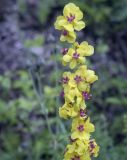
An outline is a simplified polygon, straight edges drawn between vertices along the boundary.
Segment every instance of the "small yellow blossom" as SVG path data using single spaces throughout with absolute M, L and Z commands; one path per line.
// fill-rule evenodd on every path
M 76 38 L 76 33 L 72 31 L 73 32 L 66 30 L 64 27 L 61 32 L 60 42 L 61 40 L 62 42 L 66 41 L 70 43 L 74 43 Z
M 63 57 L 63 64 L 66 65 L 69 63 L 70 63 L 70 67 L 71 69 L 75 68 L 77 64 L 83 64 L 85 62 L 85 58 L 83 53 L 79 51 L 81 50 L 79 49 L 75 50 L 74 48 L 70 48 L 67 53 L 67 55 L 66 53 Z
M 64 97 L 66 102 L 74 104 L 74 103 L 78 106 L 84 106 L 84 99 L 81 92 L 79 90 L 75 79 L 76 77 L 74 76 L 76 75 L 70 72 L 64 72 L 62 79 L 62 81 L 64 89 Z M 88 88 L 85 83 L 84 86 L 83 90 L 84 89 Z M 82 83 L 80 86 L 81 86 L 83 87 Z
M 90 86 L 88 82 L 86 80 L 85 76 L 84 76 L 87 70 L 86 66 L 83 66 L 79 67 L 79 69 L 75 71 L 74 75 L 73 78 L 74 76 L 73 80 L 74 82 L 72 83 L 76 83 L 75 84 L 79 90 L 79 91 L 83 91 L 88 92 L 90 91 Z
M 84 120 L 88 118 L 87 112 L 85 107 L 81 106 L 81 107 L 78 114 L 79 119 L 84 119 Z
M 74 67 L 78 64 L 83 64 L 85 61 L 85 56 L 89 56 L 93 54 L 94 53 L 94 49 L 93 46 L 89 45 L 88 42 L 85 41 L 80 44 L 80 45 L 76 42 L 74 43 L 73 48 L 70 48 L 67 53 L 63 56 L 63 64 L 66 65 L 69 63 L 70 63 L 70 67 L 71 69 L 76 68 Z
M 72 88 L 73 87 L 75 87 L 75 84 L 73 84 L 73 73 L 69 72 L 64 72 L 62 78 L 63 87 L 66 88 L 67 87 L 68 89 L 68 86 Z
M 82 139 L 88 140 L 90 137 L 90 132 L 94 132 L 95 128 L 94 130 L 94 126 L 91 122 L 90 124 L 90 119 L 89 118 L 85 120 L 77 118 L 75 118 L 72 123 L 72 133 L 71 138 L 74 139 L 79 138 L 77 139 L 84 140 Z
M 63 12 L 63 16 L 59 16 L 56 21 L 55 24 L 55 28 L 59 30 L 60 30 L 64 27 L 67 30 L 72 32 L 73 30 L 74 32 L 74 29 L 78 31 L 79 31 L 85 27 L 85 23 L 82 21 L 80 20 L 83 18 L 83 14 L 79 8 L 80 7 L 78 7 L 74 4 L 72 3 L 67 4 L 64 8 Z
M 75 84 L 77 82 L 79 83 L 77 83 L 79 87 L 78 86 L 79 90 L 83 90 L 82 85 L 83 84 L 88 87 L 87 90 L 88 93 L 90 90 L 90 85 L 88 85 L 98 80 L 98 76 L 94 74 L 96 73 L 92 70 L 88 70 L 86 66 L 87 65 L 83 65 L 81 66 L 77 69 L 73 75 L 73 77 L 77 78 L 75 80 Z M 74 82 L 71 81 L 71 84 L 72 82 L 74 86 Z M 86 84 L 84 84 L 85 81 Z
M 84 100 L 82 95 L 81 92 L 78 92 L 80 91 L 76 88 L 71 88 L 69 87 L 64 89 L 64 92 L 65 96 L 64 94 L 65 100 L 65 101 L 69 103 L 74 103 L 72 104 L 76 103 L 76 105 L 80 107 L 80 106 L 84 106 Z
M 85 143 L 79 139 L 73 140 L 75 142 L 71 142 L 73 143 L 67 145 L 67 149 L 68 153 L 72 153 L 75 152 L 79 155 L 83 155 L 85 151 L 86 152 L 87 151 L 89 144 L 87 143 Z
M 94 47 L 88 44 L 88 42 L 84 41 L 79 44 L 78 42 L 76 42 L 74 43 L 74 47 L 75 49 L 79 49 L 81 54 L 82 53 L 83 53 L 85 57 L 86 56 L 90 56 L 93 55 L 94 51 Z
M 98 155 L 99 150 L 99 146 L 97 144 L 94 139 L 93 139 L 89 141 L 89 152 L 91 156 L 97 157 Z
M 88 80 L 88 76 L 86 77 L 87 71 L 89 71 L 84 64 L 83 66 L 79 67 L 80 68 L 73 73 L 69 72 L 64 72 L 62 79 L 63 86 L 66 91 L 67 89 L 67 93 L 69 94 L 68 90 L 75 90 L 76 88 L 76 93 L 78 89 L 79 93 L 81 91 L 89 93 L 90 89 L 90 85 L 88 82 L 94 82 L 92 80 L 90 81 Z M 92 75 L 93 79 L 95 76 L 95 74 L 93 78 L 93 73 Z M 87 82 L 86 79 L 89 81 Z M 91 76 L 90 74 L 89 77 Z
M 67 151 L 64 156 L 64 160 L 91 160 L 91 159 L 88 153 L 84 153 L 83 155 L 78 155 L 76 152 L 70 153 Z
M 59 109 L 59 113 L 60 117 L 64 118 L 65 119 L 72 117 L 70 118 L 76 117 L 78 113 L 77 110 L 78 109 L 77 106 L 70 103 L 65 102 L 65 104 L 60 108 Z
M 92 70 L 87 70 L 84 75 L 86 80 L 88 83 L 92 83 L 96 81 L 97 79 L 98 81 L 98 76 L 94 74 L 96 73 Z
M 86 80 L 83 74 L 83 72 L 87 72 L 86 71 L 85 67 L 83 71 L 83 66 L 81 67 L 77 70 L 76 71 L 75 73 L 68 72 L 64 72 L 63 75 L 62 80 L 63 86 L 64 88 L 68 88 L 68 87 L 72 89 L 73 87 L 73 89 L 76 88 L 80 91 L 85 91 L 89 92 L 90 88 L 90 86 L 88 82 L 86 82 Z
M 65 119 L 69 118 L 73 118 L 77 116 L 81 119 L 87 119 L 88 117 L 86 113 L 86 108 L 85 110 L 86 106 L 85 103 L 81 106 L 80 107 L 75 103 L 71 103 L 65 102 L 63 106 L 59 108 L 59 113 L 60 117 Z
M 82 158 L 85 160 L 91 160 L 92 155 L 93 157 L 97 157 L 98 155 L 99 150 L 99 146 L 97 144 L 94 139 L 88 140 L 72 139 L 71 142 L 72 140 L 71 144 L 68 144 L 66 148 L 65 157 L 65 159 L 63 160 L 69 160 L 67 159 L 71 157 L 72 159 L 74 158 L 76 159 L 74 160 L 78 160 L 75 158 Z M 85 159 L 84 158 L 84 157 L 82 157 L 83 154 L 84 156 L 85 154 Z

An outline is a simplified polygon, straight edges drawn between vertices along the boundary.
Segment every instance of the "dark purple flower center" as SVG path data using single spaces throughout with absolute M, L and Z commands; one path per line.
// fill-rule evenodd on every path
M 84 126 L 83 125 L 79 125 L 77 128 L 80 132 L 84 131 Z
M 68 48 L 63 48 L 62 51 L 63 56 L 64 55 L 68 52 Z
M 95 155 L 94 154 L 94 151 L 95 145 L 93 141 L 90 141 L 89 144 L 89 151 L 91 156 Z
M 72 160 L 80 160 L 80 157 L 78 156 L 73 156 L 75 157 L 70 159 Z
M 76 82 L 77 83 L 81 82 L 82 80 L 81 76 L 76 75 L 74 79 Z
M 92 149 L 95 148 L 94 144 L 90 144 L 90 148 Z
M 92 142 L 91 140 L 89 144 L 90 148 L 91 149 L 93 150 L 95 147 L 93 140 Z
M 82 92 L 82 94 L 85 100 L 87 100 L 91 99 L 92 95 L 87 92 Z
M 69 78 L 67 76 L 62 78 L 62 82 L 65 84 L 67 84 L 69 80 Z
M 86 115 L 86 110 L 84 109 L 80 109 L 80 115 L 81 117 L 85 117 Z
M 68 31 L 66 30 L 62 30 L 62 35 L 67 36 L 68 35 Z
M 73 55 L 73 57 L 74 59 L 78 59 L 79 58 L 79 54 L 75 52 Z
M 75 15 L 72 15 L 70 12 L 70 16 L 67 16 L 67 20 L 70 24 L 75 18 Z

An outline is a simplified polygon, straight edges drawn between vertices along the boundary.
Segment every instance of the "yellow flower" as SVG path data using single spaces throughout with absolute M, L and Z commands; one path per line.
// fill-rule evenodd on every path
M 63 16 L 59 16 L 56 21 L 55 24 L 55 28 L 59 30 L 62 30 L 63 26 L 66 30 L 73 32 L 71 31 L 74 31 L 74 29 L 78 31 L 79 31 L 85 27 L 85 23 L 83 21 L 79 21 L 83 18 L 83 14 L 79 8 L 80 7 L 78 7 L 74 4 L 72 3 L 67 4 L 64 8 L 63 12 Z
M 84 56 L 91 56 L 94 52 L 94 47 L 88 44 L 88 42 L 84 41 L 82 43 L 78 44 L 78 42 L 76 42 L 74 43 L 74 47 L 75 49 L 79 49 L 79 51 L 81 54 L 82 52 Z
M 70 48 L 67 53 L 67 55 L 66 53 L 63 57 L 63 64 L 66 65 L 69 63 L 70 63 L 70 67 L 71 69 L 75 68 L 77 64 L 83 64 L 85 61 L 84 53 L 82 52 L 80 52 L 80 48 L 75 50 L 74 48 Z
M 71 144 L 67 145 L 67 149 L 68 153 L 72 153 L 75 152 L 79 155 L 83 155 L 88 149 L 88 145 L 89 147 L 88 143 L 84 143 L 84 142 L 78 139 L 77 140 L 73 140 Z
M 62 81 L 64 89 L 64 97 L 66 102 L 74 104 L 74 103 L 78 106 L 84 106 L 84 97 L 83 97 L 81 92 L 79 90 L 77 86 L 77 84 L 75 80 L 75 74 L 74 74 L 70 72 L 64 72 L 63 74 Z
M 98 155 L 99 150 L 99 146 L 97 144 L 94 139 L 93 139 L 89 141 L 89 152 L 91 156 L 97 157 Z
M 75 152 L 71 153 L 70 153 L 67 151 L 64 156 L 64 160 L 91 160 L 90 156 L 86 153 L 87 154 L 79 155 Z
M 86 80 L 88 83 L 92 83 L 96 81 L 97 79 L 98 81 L 98 76 L 94 74 L 96 73 L 92 70 L 87 70 L 84 75 L 84 78 L 85 76 Z
M 90 119 L 89 118 L 85 120 L 77 118 L 75 118 L 72 123 L 72 133 L 71 138 L 74 139 L 79 138 L 77 139 L 84 140 L 88 140 L 90 137 L 90 132 L 94 132 L 94 126 L 91 122 L 90 124 Z
M 78 64 L 83 64 L 85 61 L 85 56 L 89 56 L 93 54 L 94 53 L 94 49 L 93 46 L 90 45 L 85 41 L 83 42 L 79 45 L 77 42 L 74 43 L 73 48 L 70 48 L 67 53 L 63 56 L 63 64 L 66 65 L 69 63 L 70 63 L 70 67 L 71 69 L 76 68 L 74 67 Z
M 67 87 L 68 89 L 68 85 L 70 87 L 75 87 L 75 84 L 73 82 L 73 73 L 69 72 L 64 72 L 63 75 L 62 79 L 63 87 L 66 88 Z
M 84 90 L 84 92 L 86 87 L 86 91 L 89 92 L 90 90 L 90 85 L 88 85 L 98 80 L 98 77 L 93 70 L 88 70 L 86 65 L 83 65 L 79 67 L 75 72 L 71 78 L 70 84 L 71 82 L 74 86 L 74 82 L 76 87 L 76 82 L 80 91 L 81 89 L 81 91 Z
M 77 88 L 70 88 L 69 86 L 65 88 L 64 89 L 64 94 L 65 100 L 66 102 L 74 104 L 75 103 L 78 107 L 83 106 L 84 106 L 84 100 L 82 95 Z
M 62 42 L 66 41 L 70 43 L 74 43 L 76 38 L 76 33 L 72 31 L 69 31 L 64 28 L 63 28 L 61 32 L 60 42 L 61 40 Z
M 70 116 L 72 118 L 77 116 L 78 112 L 77 111 L 77 106 L 75 105 L 73 105 L 69 103 L 65 102 L 65 104 L 60 108 L 59 109 L 59 113 L 60 117 L 64 118 L 65 119 L 69 118 Z
M 91 160 L 91 156 L 97 157 L 98 155 L 99 150 L 99 146 L 97 144 L 94 139 L 90 140 L 84 140 L 76 139 L 72 139 L 72 143 L 67 145 L 65 155 L 65 160 L 69 160 L 75 158 L 74 160 L 78 160 L 76 159 L 80 160 L 78 158 L 85 160 Z M 85 157 L 83 156 L 82 158 L 82 155 L 85 155 Z
M 88 118 L 86 110 L 86 106 L 84 102 L 83 106 L 79 107 L 76 103 L 71 103 L 65 102 L 65 104 L 61 107 L 59 109 L 59 113 L 60 117 L 65 119 L 69 118 L 73 118 L 77 116 L 81 119 L 85 120 L 86 119 Z
M 84 119 L 84 120 L 88 118 L 87 112 L 85 107 L 81 106 L 80 110 L 79 111 L 79 115 L 78 115 L 80 119 Z
M 78 92 L 82 91 L 80 92 L 85 92 L 89 93 L 90 89 L 90 85 L 86 80 L 87 67 L 84 65 L 80 67 L 79 68 L 79 69 L 75 71 L 75 73 L 68 72 L 64 72 L 63 74 L 62 81 L 64 89 L 67 90 L 67 94 L 69 90 L 73 90 L 75 89 L 80 91 Z
M 75 83 L 75 84 L 79 90 L 80 91 L 84 91 L 89 92 L 90 91 L 90 87 L 89 83 L 87 83 L 85 78 L 84 75 L 87 70 L 87 68 L 84 64 L 84 66 L 79 67 L 79 69 L 75 71 L 74 75 L 73 78 L 74 76 L 73 80 Z

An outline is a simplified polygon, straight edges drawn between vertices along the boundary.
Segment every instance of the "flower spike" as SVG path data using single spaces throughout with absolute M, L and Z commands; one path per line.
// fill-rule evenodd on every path
M 98 80 L 98 77 L 93 70 L 89 70 L 85 64 L 87 56 L 91 56 L 94 52 L 94 50 L 93 46 L 89 45 L 88 42 L 84 41 L 79 44 L 79 43 L 75 41 L 76 39 L 76 35 L 75 31 L 79 31 L 85 27 L 85 23 L 82 21 L 83 17 L 83 14 L 81 10 L 75 4 L 71 3 L 65 5 L 62 16 L 58 16 L 54 25 L 56 29 L 61 31 L 61 34 L 60 41 L 67 41 L 68 43 L 72 43 L 72 45 L 68 48 L 64 48 L 62 51 L 63 58 L 62 59 L 62 63 L 64 66 L 69 65 L 69 68 L 75 70 L 72 72 L 64 72 L 61 81 L 63 88 L 63 90 L 60 95 L 64 98 L 65 102 L 62 107 L 59 108 L 59 113 L 60 117 L 65 119 L 72 118 L 71 139 L 70 144 L 67 145 L 66 150 L 64 156 L 64 160 L 91 160 L 91 157 L 98 157 L 99 147 L 93 138 L 92 140 L 91 138 L 91 133 L 95 131 L 95 127 L 94 126 L 90 121 L 90 119 L 87 114 L 86 106 L 86 102 L 92 98 L 92 94 L 90 92 L 91 86 L 94 82 Z

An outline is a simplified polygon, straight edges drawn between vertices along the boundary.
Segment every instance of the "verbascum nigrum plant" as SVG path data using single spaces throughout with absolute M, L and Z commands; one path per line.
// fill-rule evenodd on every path
M 94 125 L 90 122 L 90 119 L 87 114 L 86 105 L 86 101 L 90 99 L 91 97 L 90 91 L 92 83 L 93 84 L 97 79 L 98 81 L 98 77 L 93 70 L 88 69 L 86 64 L 85 64 L 87 56 L 91 56 L 94 52 L 94 50 L 93 46 L 89 45 L 88 42 L 84 41 L 79 44 L 76 40 L 76 32 L 74 31 L 79 31 L 85 27 L 85 23 L 82 21 L 83 17 L 83 14 L 79 8 L 75 4 L 71 3 L 69 3 L 64 7 L 62 16 L 58 16 L 55 23 L 55 27 L 58 31 L 59 29 L 61 33 L 60 41 L 66 41 L 70 44 L 70 48 L 65 48 L 63 49 L 63 53 L 62 64 L 65 66 L 69 66 L 70 70 L 72 70 L 72 72 L 67 71 L 63 73 L 62 82 L 63 87 L 63 91 L 62 94 L 64 98 L 64 102 L 63 106 L 59 108 L 59 113 L 60 117 L 66 119 L 71 118 L 72 120 L 71 135 L 70 140 L 70 144 L 68 144 L 65 150 L 64 156 L 64 160 L 91 160 L 91 157 L 98 157 L 99 147 L 94 139 L 91 139 L 91 134 L 95 129 Z

